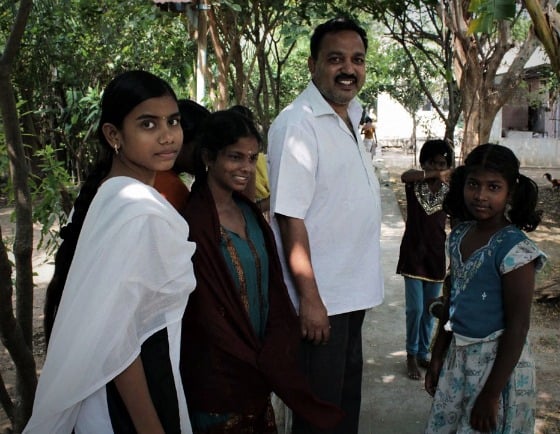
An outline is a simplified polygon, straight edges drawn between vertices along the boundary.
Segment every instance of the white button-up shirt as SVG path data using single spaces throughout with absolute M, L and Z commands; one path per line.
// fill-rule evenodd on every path
M 330 315 L 334 315 L 369 308 L 382 303 L 384 293 L 380 254 L 380 236 L 381 220 L 380 189 L 369 155 L 365 150 L 358 130 L 358 126 L 362 111 L 359 103 L 353 99 L 348 108 L 348 114 L 354 127 L 352 131 L 322 96 L 314 84 L 310 83 L 294 102 L 283 110 L 273 123 L 269 131 L 268 157 L 271 192 L 271 212 L 304 220 L 309 237 L 312 264 L 321 297 Z M 280 234 L 276 219 L 272 218 L 272 225 L 280 252 L 286 282 L 296 309 L 299 307 L 298 298 L 283 253 Z

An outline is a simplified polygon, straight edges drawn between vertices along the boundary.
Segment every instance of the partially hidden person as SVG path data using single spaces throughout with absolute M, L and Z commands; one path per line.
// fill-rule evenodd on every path
M 24 433 L 89 434 L 122 433 L 192 433 L 179 368 L 181 322 L 188 297 L 196 285 L 191 259 L 196 246 L 188 240 L 189 227 L 179 213 L 152 187 L 156 172 L 171 169 L 184 141 L 175 93 L 165 81 L 146 71 L 135 70 L 122 73 L 112 80 L 103 92 L 98 133 L 100 142 L 99 161 L 81 189 L 68 224 L 61 231 L 62 243 L 56 256 L 54 276 L 48 287 L 45 310 L 45 324 L 48 346 L 45 362 L 40 375 L 31 418 Z
M 267 162 L 265 154 L 261 152 L 257 160 L 255 180 L 255 202 L 268 221 L 270 218 L 270 188 L 268 175 Z
M 194 143 L 198 128 L 210 113 L 210 111 L 196 102 L 188 99 L 180 99 L 178 103 L 181 116 L 181 125 L 183 132 L 183 146 L 171 170 L 157 172 L 154 184 L 154 188 L 160 192 L 177 210 L 181 210 L 185 208 L 189 192 L 189 188 L 181 176 L 186 173 L 194 176 L 194 163 L 193 159 Z
M 427 140 L 422 146 L 419 157 L 421 170 L 411 169 L 402 173 L 401 180 L 405 185 L 407 215 L 404 234 L 401 243 L 396 272 L 404 277 L 405 293 L 407 376 L 415 381 L 421 378 L 419 367 L 428 368 L 433 327 L 433 318 L 428 309 L 429 302 L 439 296 L 446 273 L 446 258 L 445 249 L 447 214 L 442 210 L 443 201 L 447 193 L 453 156 L 450 146 L 443 140 Z
M 188 302 L 183 321 L 181 370 L 194 432 L 198 434 L 223 433 L 277 433 L 275 418 L 271 402 L 271 393 L 278 395 L 293 411 L 320 428 L 331 428 L 340 421 L 343 412 L 335 406 L 318 400 L 312 393 L 298 365 L 298 350 L 300 341 L 297 318 L 284 283 L 275 242 L 269 226 L 257 206 L 244 193 L 250 178 L 254 175 L 257 158 L 262 142 L 259 132 L 250 119 L 231 109 L 212 113 L 204 122 L 197 140 L 195 156 L 196 166 L 195 180 L 184 213 L 191 230 L 189 239 L 197 245 L 193 261 L 197 285 Z
M 425 379 L 425 389 L 434 397 L 425 433 L 462 433 L 481 432 L 504 433 L 530 433 L 534 432 L 536 399 L 535 380 L 535 366 L 527 336 L 530 324 L 530 315 L 536 274 L 547 258 L 523 231 L 530 232 L 538 226 L 541 217 L 536 208 L 538 197 L 538 188 L 534 181 L 519 172 L 520 162 L 509 148 L 494 144 L 485 144 L 474 148 L 460 167 L 453 172 L 449 191 L 444 202 L 444 210 L 459 221 L 447 238 L 450 261 L 450 289 L 448 309 L 449 321 L 440 321 L 430 364 Z
M 359 130 L 362 108 L 356 97 L 365 80 L 367 40 L 366 31 L 350 18 L 334 18 L 318 26 L 312 34 L 308 62 L 311 81 L 305 90 L 277 116 L 269 131 L 268 149 L 269 175 L 271 191 L 271 224 L 281 251 L 284 275 L 292 301 L 299 315 L 302 344 L 301 363 L 314 391 L 322 399 L 340 406 L 347 413 L 343 421 L 334 431 L 320 431 L 311 426 L 299 414 L 294 415 L 292 433 L 325 432 L 352 434 L 358 433 L 363 369 L 362 328 L 366 310 L 383 303 L 384 287 L 380 256 L 380 239 L 381 219 L 380 186 L 374 172 L 370 157 L 363 145 Z
M 372 118 L 366 117 L 365 122 L 360 131 L 363 136 L 363 140 L 366 151 L 370 153 L 374 157 L 376 153 L 376 149 L 375 132 L 375 128 L 372 122 Z

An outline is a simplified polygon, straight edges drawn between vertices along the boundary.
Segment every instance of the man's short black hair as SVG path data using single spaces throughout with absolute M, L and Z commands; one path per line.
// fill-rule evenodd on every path
M 354 20 L 346 17 L 340 17 L 331 19 L 324 23 L 317 26 L 312 35 L 310 43 L 310 47 L 311 57 L 315 60 L 317 60 L 320 45 L 325 35 L 329 33 L 336 33 L 342 31 L 354 31 L 359 34 L 363 42 L 366 51 L 367 51 L 368 45 L 367 35 L 364 29 L 357 24 Z

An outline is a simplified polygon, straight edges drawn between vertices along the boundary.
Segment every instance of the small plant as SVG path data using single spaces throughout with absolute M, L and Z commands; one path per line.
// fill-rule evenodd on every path
M 58 150 L 47 144 L 43 149 L 36 152 L 36 156 L 40 158 L 41 163 L 39 165 L 42 173 L 41 177 L 33 176 L 31 180 L 32 196 L 34 205 L 33 212 L 33 221 L 41 225 L 41 236 L 37 248 L 44 248 L 49 256 L 53 254 L 59 246 L 58 239 L 59 228 L 66 223 L 77 192 L 77 188 L 74 181 L 66 169 L 63 162 L 57 160 L 56 155 Z

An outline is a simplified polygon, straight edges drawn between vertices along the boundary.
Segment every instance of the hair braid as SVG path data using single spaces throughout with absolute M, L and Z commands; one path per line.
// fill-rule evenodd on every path
M 508 214 L 510 221 L 519 228 L 527 232 L 535 230 L 541 221 L 542 215 L 542 211 L 536 209 L 538 202 L 538 186 L 533 180 L 524 175 L 520 174 L 518 178 L 516 187 L 510 204 L 511 208 Z
M 46 297 L 44 311 L 44 328 L 46 345 L 48 345 L 58 307 L 60 303 L 63 291 L 82 227 L 90 205 L 96 193 L 101 182 L 108 174 L 111 164 L 105 161 L 99 163 L 93 170 L 87 178 L 74 204 L 72 217 L 70 222 L 60 230 L 60 236 L 63 240 L 59 248 L 55 257 L 55 267 L 53 276 L 46 290 Z

